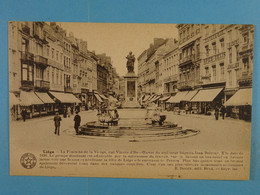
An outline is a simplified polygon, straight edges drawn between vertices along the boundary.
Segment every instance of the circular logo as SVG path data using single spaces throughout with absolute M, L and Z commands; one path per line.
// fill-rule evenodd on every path
M 35 167 L 37 161 L 35 156 L 33 154 L 29 153 L 24 153 L 26 154 L 23 154 L 20 160 L 21 165 L 25 168 L 28 169 L 33 169 L 31 168 Z

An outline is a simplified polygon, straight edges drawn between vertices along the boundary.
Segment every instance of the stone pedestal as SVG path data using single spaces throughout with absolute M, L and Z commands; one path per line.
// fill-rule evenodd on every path
M 125 88 L 125 100 L 122 105 L 123 108 L 139 108 L 141 107 L 137 100 L 137 82 L 138 76 L 135 75 L 135 73 L 128 73 L 124 76 Z

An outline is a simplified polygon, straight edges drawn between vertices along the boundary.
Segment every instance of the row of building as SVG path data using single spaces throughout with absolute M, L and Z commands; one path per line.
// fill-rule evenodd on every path
M 89 50 L 87 41 L 74 37 L 73 33 L 69 33 L 54 22 L 47 23 L 45 22 L 9 22 L 9 79 L 10 101 L 10 106 L 13 120 L 19 118 L 20 110 L 20 105 L 25 106 L 31 117 L 43 113 L 61 111 L 61 107 L 78 104 L 83 108 L 96 107 L 110 95 L 114 97 L 118 96 L 119 90 L 119 77 L 115 69 L 112 64 L 111 58 L 105 54 L 95 54 L 95 52 Z M 41 101 L 34 101 L 38 97 Z
M 183 109 L 188 105 L 194 112 L 205 113 L 217 106 L 225 105 L 230 116 L 248 119 L 251 113 L 252 93 L 253 53 L 254 25 L 226 25 L 204 24 L 176 24 L 178 31 L 178 39 L 162 39 L 156 38 L 149 48 L 142 52 L 138 59 L 139 95 L 143 103 L 153 97 L 161 97 L 164 102 L 160 102 L 158 98 L 152 98 L 157 101 L 164 106 L 166 101 L 171 109 L 176 110 Z M 238 91 L 241 98 L 246 97 L 243 101 L 237 97 Z M 247 94 L 241 96 L 242 92 Z

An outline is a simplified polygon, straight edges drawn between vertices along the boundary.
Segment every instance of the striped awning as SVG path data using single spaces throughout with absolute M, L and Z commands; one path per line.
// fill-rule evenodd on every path
M 20 97 L 21 101 L 21 105 L 25 106 L 38 105 L 42 105 L 43 103 L 33 91 L 28 92 L 22 91 L 21 90 Z
M 62 103 L 82 103 L 81 101 L 72 94 L 71 93 L 55 92 L 50 92 L 50 94 L 51 94 L 58 100 Z
M 176 95 L 171 97 L 167 102 L 168 103 L 181 103 L 179 102 L 183 101 L 184 97 L 188 94 L 188 91 L 181 91 L 183 92 L 178 92 Z
M 99 94 L 97 93 L 94 94 L 94 95 L 98 101 L 102 103 L 103 101 Z
M 191 101 L 192 102 L 212 102 L 223 89 L 224 88 L 216 88 L 214 89 L 203 89 L 198 92 L 193 98 Z
M 47 93 L 41 92 L 35 92 L 35 93 L 42 102 L 47 103 L 55 103 Z
M 21 100 L 14 95 L 14 93 L 10 92 L 9 93 L 9 107 L 11 108 L 15 105 L 20 105 L 21 104 Z
M 243 89 L 239 89 L 228 101 L 224 103 L 224 106 L 237 106 L 252 105 L 252 88 L 247 88 Z

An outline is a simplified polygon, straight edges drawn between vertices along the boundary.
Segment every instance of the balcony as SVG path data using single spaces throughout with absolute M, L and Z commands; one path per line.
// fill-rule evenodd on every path
M 67 86 L 64 86 L 64 92 L 71 93 L 73 92 L 73 89 L 69 86 L 65 87 Z
M 60 63 L 50 59 L 46 60 L 48 61 L 48 65 L 49 65 L 53 67 L 60 68 L 58 69 L 64 70 L 64 68 L 63 64 Z
M 21 52 L 21 60 L 26 61 L 34 61 L 34 55 L 28 52 Z
M 21 28 L 23 33 L 24 33 L 29 36 L 30 36 L 30 28 L 26 25 L 22 24 L 22 28 Z
M 239 44 L 239 39 L 237 39 L 228 43 L 227 44 L 227 48 L 232 48 L 230 47 L 235 46 Z
M 179 62 L 181 66 L 181 64 L 186 64 L 190 62 L 193 62 L 191 61 L 195 59 L 195 55 L 193 54 L 186 56 L 181 59 L 180 60 Z
M 35 87 L 38 88 L 48 90 L 50 89 L 50 82 L 48 81 L 40 80 L 36 80 L 35 83 Z
M 228 71 L 230 69 L 234 69 L 239 68 L 239 63 L 237 61 L 236 63 L 228 65 L 227 67 Z
M 223 53 L 216 54 L 212 56 L 208 57 L 204 59 L 204 64 L 206 64 L 214 62 L 225 58 L 225 52 L 221 52 Z
M 36 55 L 35 58 L 35 63 L 40 64 L 46 66 L 48 65 L 48 59 L 39 55 Z
M 240 53 L 249 52 L 247 51 L 252 51 L 253 49 L 253 43 L 252 42 L 250 43 L 244 43 L 241 48 Z
M 178 83 L 177 86 L 178 89 L 188 89 L 192 88 L 193 84 L 193 82 L 191 81 L 182 81 Z
M 204 74 L 206 75 L 202 75 L 201 78 L 203 80 L 207 80 L 211 78 L 211 74 Z
M 252 86 L 252 79 L 253 75 L 252 71 L 243 71 L 241 75 L 238 79 L 238 82 L 240 86 Z
M 172 75 L 170 76 L 165 79 L 164 78 L 164 82 L 174 82 L 178 81 L 178 75 Z
M 221 36 L 224 35 L 224 30 L 222 30 L 204 39 L 204 43 L 208 42 Z
M 34 88 L 34 84 L 33 81 L 23 80 L 21 82 L 21 88 L 26 89 L 33 89 Z

